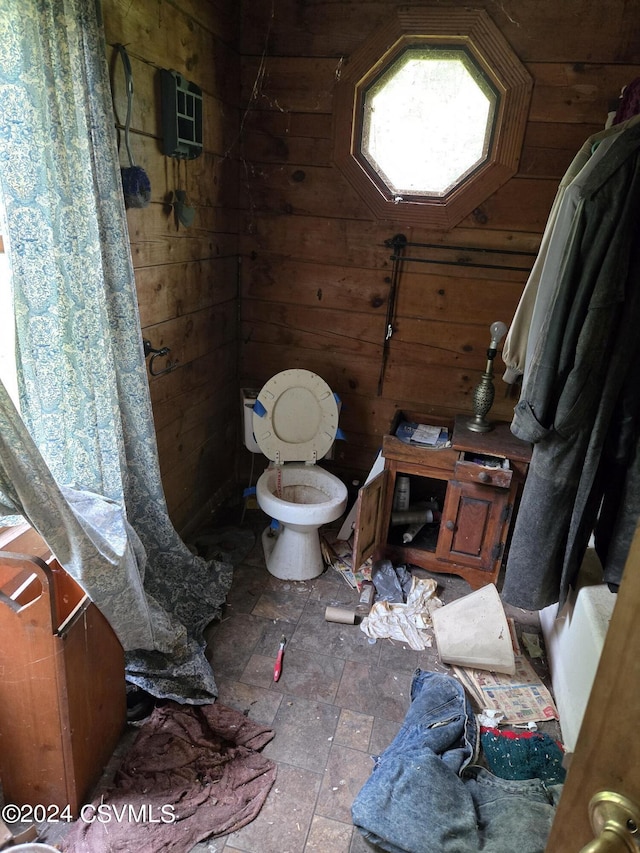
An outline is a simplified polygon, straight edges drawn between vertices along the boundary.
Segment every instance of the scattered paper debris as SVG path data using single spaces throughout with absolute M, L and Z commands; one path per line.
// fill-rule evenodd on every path
M 414 577 L 406 603 L 390 603 L 386 601 L 375 602 L 368 616 L 364 618 L 360 625 L 361 630 L 371 639 L 382 638 L 389 638 L 405 642 L 414 650 L 422 650 L 432 645 L 433 638 L 426 630 L 432 627 L 431 612 L 442 606 L 442 602 L 435 595 L 437 584 L 435 580 Z
M 363 582 L 371 580 L 372 559 L 370 558 L 361 566 L 354 571 L 352 565 L 352 547 L 349 541 L 335 539 L 331 530 L 321 536 L 321 549 L 325 563 L 333 568 L 346 582 L 352 589 L 361 590 Z
M 522 640 L 527 652 L 532 659 L 540 658 L 545 655 L 540 643 L 540 636 L 536 634 L 522 632 Z
M 486 727 L 497 727 L 504 719 L 504 715 L 502 712 L 495 709 L 484 709 L 477 717 L 479 724 Z
M 453 666 L 455 674 L 480 708 L 501 711 L 504 715 L 503 724 L 514 724 L 559 719 L 558 712 L 550 693 L 523 655 L 515 655 L 516 670 L 513 676 L 476 669 Z

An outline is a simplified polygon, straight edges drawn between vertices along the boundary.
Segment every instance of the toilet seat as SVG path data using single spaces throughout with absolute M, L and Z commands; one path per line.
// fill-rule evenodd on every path
M 339 411 L 335 396 L 325 381 L 316 374 L 304 369 L 288 369 L 273 376 L 263 387 L 258 395 L 253 411 L 253 431 L 260 450 L 267 458 L 279 464 L 286 462 L 299 462 L 314 463 L 329 451 L 337 434 Z

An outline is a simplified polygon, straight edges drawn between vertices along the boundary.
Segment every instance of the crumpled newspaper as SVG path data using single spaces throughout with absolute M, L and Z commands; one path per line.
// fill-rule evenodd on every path
M 374 603 L 368 616 L 363 619 L 360 625 L 361 630 L 372 639 L 389 638 L 405 642 L 414 650 L 422 650 L 432 645 L 432 636 L 425 630 L 432 626 L 431 615 L 433 610 L 442 606 L 442 601 L 435 596 L 437 585 L 435 580 L 414 577 L 405 603 L 390 603 L 386 601 L 378 601 Z
M 483 711 L 476 715 L 479 725 L 492 728 L 493 727 L 498 727 L 503 720 L 504 720 L 505 714 L 499 710 L 495 709 L 483 709 Z

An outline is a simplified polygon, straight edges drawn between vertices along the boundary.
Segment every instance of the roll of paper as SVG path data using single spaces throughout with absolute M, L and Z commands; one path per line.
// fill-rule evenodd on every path
M 392 512 L 391 517 L 391 524 L 395 526 L 405 524 L 409 525 L 419 523 L 423 524 L 428 523 L 432 523 L 434 518 L 432 509 L 419 509 L 412 511 L 412 510 Z
M 325 613 L 325 620 L 327 621 L 348 624 L 355 624 L 355 611 L 343 608 L 327 606 Z

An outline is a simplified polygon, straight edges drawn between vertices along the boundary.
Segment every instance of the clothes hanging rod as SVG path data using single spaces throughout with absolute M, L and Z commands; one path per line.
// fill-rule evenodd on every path
M 442 250 L 465 251 L 480 252 L 490 254 L 499 254 L 523 256 L 536 256 L 538 251 L 514 250 L 504 249 L 461 246 L 450 245 L 446 244 L 406 243 L 406 247 L 411 247 L 430 248 Z
M 405 250 L 410 247 L 452 252 L 479 253 L 483 255 L 496 255 L 535 258 L 537 252 L 533 251 L 487 248 L 414 242 L 409 242 L 404 234 L 396 234 L 395 236 L 384 241 L 384 245 L 394 250 L 390 258 L 394 263 L 402 261 L 445 265 L 484 269 L 498 269 L 506 271 L 529 272 L 531 266 L 515 266 L 500 264 L 480 263 L 459 258 L 455 260 L 441 260 L 437 258 L 412 257 L 404 254 Z
M 402 264 L 408 262 L 426 263 L 462 267 L 521 272 L 529 273 L 532 266 L 518 266 L 472 262 L 464 259 L 448 260 L 441 260 L 430 258 L 410 257 L 403 253 L 410 247 L 454 252 L 477 253 L 487 256 L 497 255 L 536 258 L 537 252 L 531 251 L 455 246 L 425 243 L 409 242 L 404 234 L 397 234 L 385 240 L 384 245 L 394 251 L 390 259 L 393 263 L 392 275 L 389 280 L 390 285 L 384 334 L 381 364 L 377 392 L 378 397 L 383 393 L 390 343 L 394 331 L 395 319 L 395 305 Z
M 530 272 L 530 266 L 509 266 L 497 264 L 483 264 L 471 262 L 466 262 L 458 260 L 454 261 L 450 261 L 422 258 L 416 258 L 405 256 L 398 256 L 392 255 L 390 259 L 393 261 L 400 259 L 404 262 L 428 263 L 432 264 L 456 266 L 470 268 L 498 269 L 508 271 L 517 271 Z
M 385 240 L 385 245 L 390 248 L 405 248 L 409 247 L 426 248 L 442 250 L 478 252 L 482 253 L 523 256 L 535 256 L 539 253 L 536 251 L 503 249 L 453 245 L 412 242 L 407 241 L 404 235 L 396 235 L 395 237 Z

